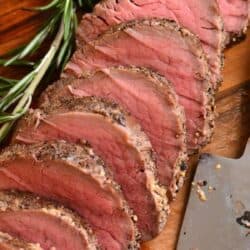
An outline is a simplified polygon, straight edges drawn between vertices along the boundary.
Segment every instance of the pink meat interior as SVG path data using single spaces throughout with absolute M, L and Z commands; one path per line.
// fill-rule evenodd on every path
M 73 249 L 82 250 L 86 249 L 86 239 L 79 232 L 69 225 L 61 220 L 57 217 L 50 215 L 40 211 L 30 211 L 25 211 L 0 212 L 0 230 L 14 236 L 29 242 L 39 243 L 41 247 L 45 250 L 51 250 L 52 246 L 56 249 L 65 250 Z
M 126 21 L 153 18 L 164 18 L 178 22 L 182 26 L 187 28 L 199 37 L 202 42 L 202 45 L 205 51 L 209 56 L 209 62 L 215 74 L 215 79 L 220 77 L 220 56 L 218 52 L 220 49 L 223 35 L 215 30 L 220 28 L 219 25 L 220 20 L 218 14 L 216 0 L 177 0 L 124 0 L 120 1 L 110 0 L 108 1 L 103 1 L 95 6 L 93 13 L 87 14 L 84 16 L 78 29 L 78 38 L 79 48 L 83 43 L 80 41 L 90 41 L 96 38 L 112 26 Z M 236 0 L 233 2 L 244 2 L 244 0 Z M 218 2 L 229 2 L 229 0 L 224 0 Z
M 204 63 L 201 63 L 190 47 L 185 38 L 181 36 L 178 32 L 172 31 L 159 25 L 152 26 L 148 25 L 138 25 L 119 32 L 114 35 L 107 35 L 105 39 L 99 40 L 94 46 L 87 46 L 83 47 L 82 51 L 77 51 L 70 62 L 67 67 L 67 72 L 80 76 L 84 70 L 86 72 L 102 68 L 120 65 L 131 65 L 142 66 L 153 69 L 161 74 L 171 81 L 179 97 L 180 104 L 184 106 L 187 120 L 188 140 L 188 144 L 192 149 L 197 143 L 195 133 L 203 131 L 204 125 L 205 107 L 204 84 L 199 78 L 200 71 L 204 73 Z M 202 140 L 203 136 L 198 139 Z
M 69 166 L 59 161 L 36 162 L 33 160 L 27 160 L 20 159 L 2 163 L 4 167 L 0 167 L 0 189 L 15 189 L 32 192 L 61 202 L 75 210 L 87 220 L 94 229 L 100 244 L 105 247 L 115 249 L 123 249 L 131 238 L 132 231 L 130 221 L 120 207 L 120 199 L 113 193 L 108 190 L 103 190 L 95 180 L 77 169 Z
M 146 237 L 150 238 L 157 233 L 157 214 L 152 196 L 147 188 L 146 179 L 144 171 L 144 164 L 141 160 L 139 152 L 135 148 L 130 142 L 126 128 L 122 129 L 121 126 L 114 125 L 113 123 L 102 116 L 90 113 L 78 112 L 67 112 L 69 113 L 54 114 L 46 117 L 37 128 L 27 128 L 27 130 L 17 135 L 17 139 L 28 142 L 40 141 L 56 139 L 65 139 L 69 141 L 76 141 L 80 139 L 88 140 L 98 155 L 103 158 L 108 165 L 113 171 L 115 179 L 122 187 L 124 194 L 130 205 L 138 217 L 139 218 L 138 223 L 139 228 Z M 103 208 L 102 202 L 99 207 Z
M 154 86 L 150 80 L 140 73 L 118 70 L 104 70 L 98 73 L 93 77 L 74 81 L 67 86 L 57 89 L 56 94 L 62 97 L 71 93 L 76 96 L 98 96 L 107 98 L 112 100 L 124 107 L 136 118 L 148 136 L 157 155 L 157 164 L 160 181 L 168 186 L 171 183 L 173 175 L 173 168 L 175 167 L 176 161 L 183 149 L 182 146 L 182 138 L 176 137 L 180 132 L 181 129 L 178 123 L 176 111 L 172 103 L 170 103 L 168 93 L 168 88 L 165 89 L 165 93 L 159 91 L 159 87 Z

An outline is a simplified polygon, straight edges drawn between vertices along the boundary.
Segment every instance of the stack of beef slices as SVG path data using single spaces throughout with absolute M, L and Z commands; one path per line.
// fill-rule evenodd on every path
M 171 84 L 165 78 L 154 72 L 145 68 L 117 66 L 119 67 L 101 69 L 88 76 L 74 79 L 63 79 L 50 86 L 42 95 L 40 99 L 41 107 L 51 106 L 50 100 L 59 100 L 67 96 L 81 99 L 81 97 L 88 96 L 94 96 L 103 97 L 121 105 L 135 118 L 147 135 L 156 153 L 157 172 L 160 182 L 169 187 L 170 194 L 174 196 L 183 183 L 183 173 L 186 167 L 187 154 L 186 143 L 185 120 L 183 109 L 178 102 L 178 98 Z M 143 138 L 141 135 L 137 142 L 143 143 Z M 87 138 L 90 142 L 92 138 Z M 89 136 L 93 137 L 92 132 Z
M 69 97 L 57 101 L 55 100 L 42 109 L 30 112 L 20 123 L 14 136 L 15 142 L 34 143 L 62 139 L 74 143 L 85 139 L 90 143 L 94 150 L 104 161 L 107 165 L 105 170 L 110 172 L 115 181 L 120 185 L 123 194 L 136 216 L 137 225 L 144 239 L 149 239 L 157 235 L 162 229 L 165 224 L 168 210 L 166 191 L 164 187 L 159 184 L 154 159 L 154 154 L 149 140 L 138 124 L 135 119 L 122 109 L 116 104 L 96 97 L 87 97 L 79 98 Z M 100 209 L 102 206 L 101 200 L 99 201 Z M 114 232 L 118 229 L 113 225 Z
M 78 29 L 78 40 L 77 38 L 78 47 L 81 48 L 83 43 L 91 41 L 97 38 L 101 34 L 110 28 L 111 26 L 133 20 L 137 20 L 157 18 L 172 20 L 189 30 L 199 38 L 204 51 L 206 53 L 211 70 L 213 72 L 212 77 L 213 85 L 215 88 L 221 80 L 221 70 L 223 46 L 225 37 L 223 31 L 223 22 L 221 17 L 219 14 L 219 9 L 217 4 L 217 0 L 202 0 L 198 1 L 194 0 L 181 0 L 177 1 L 169 0 L 162 0 L 158 1 L 154 0 L 122 0 L 118 1 L 112 0 L 107 1 L 102 1 L 96 5 L 92 13 L 84 15 Z
M 132 21 L 120 24 L 112 28 L 84 46 L 76 51 L 71 60 L 66 67 L 64 76 L 68 77 L 72 76 L 79 77 L 82 75 L 88 75 L 97 70 L 103 68 L 121 65 L 127 66 L 132 65 L 149 68 L 163 76 L 171 82 L 172 86 L 178 97 L 179 103 L 182 107 L 186 116 L 187 144 L 189 152 L 197 150 L 208 142 L 212 134 L 213 120 L 213 110 L 214 98 L 210 72 L 204 51 L 198 38 L 186 29 L 181 27 L 174 22 L 164 19 L 150 19 L 146 20 Z
M 138 232 L 136 224 L 136 217 L 127 204 L 118 184 L 114 182 L 111 174 L 105 166 L 103 162 L 93 151 L 88 145 L 81 143 L 81 145 L 72 144 L 62 141 L 51 142 L 26 145 L 13 145 L 3 151 L 0 157 L 0 190 L 16 190 L 20 192 L 29 192 L 42 197 L 53 200 L 77 212 L 89 226 L 95 236 L 97 243 L 95 244 L 93 240 L 86 240 L 87 247 L 82 246 L 80 249 L 93 249 L 93 245 L 98 249 L 132 249 L 138 249 Z M 66 232 L 66 226 L 61 227 L 62 233 L 58 224 L 50 219 L 50 226 L 47 225 L 48 221 L 46 215 L 40 214 L 38 219 L 33 217 L 30 209 L 25 211 L 28 217 L 23 218 L 22 214 L 18 213 L 18 220 L 21 221 L 19 228 L 15 222 L 16 216 L 10 217 L 14 220 L 3 221 L 1 229 L 2 232 L 13 233 L 14 236 L 19 235 L 23 232 L 23 237 L 28 237 L 26 231 L 38 226 L 35 230 L 40 231 L 43 237 L 45 228 L 50 228 L 52 232 L 47 233 L 67 239 L 67 245 L 76 244 L 81 245 L 80 239 L 72 239 L 73 242 L 69 241 L 75 233 L 68 230 Z M 65 248 L 66 243 L 62 241 L 58 237 L 52 242 L 58 246 L 57 249 L 74 249 L 73 247 Z M 10 203 L 1 201 L 2 211 L 10 209 Z M 41 208 L 38 201 L 31 204 L 31 199 L 28 199 L 24 206 L 26 209 L 28 205 L 37 204 Z M 39 237 L 28 240 L 41 240 L 40 244 L 45 245 L 48 237 L 45 237 L 45 242 Z M 90 231 L 86 228 L 86 236 Z M 3 220 L 7 215 L 3 215 Z
M 221 81 L 221 70 L 223 63 L 223 50 L 229 37 L 243 34 L 246 26 L 247 1 L 187 0 L 176 1 L 170 0 L 117 0 L 105 0 L 97 4 L 92 13 L 84 15 L 77 31 L 77 49 L 64 71 L 61 79 L 54 83 L 41 95 L 37 109 L 30 110 L 18 124 L 12 139 L 12 145 L 2 151 L 0 158 L 0 249 L 16 249 L 15 244 L 22 244 L 24 249 L 69 250 L 75 249 L 130 250 L 140 249 L 140 243 L 156 237 L 164 228 L 170 211 L 169 205 L 183 184 L 187 167 L 188 155 L 198 152 L 200 148 L 208 143 L 213 133 L 214 121 L 214 95 Z

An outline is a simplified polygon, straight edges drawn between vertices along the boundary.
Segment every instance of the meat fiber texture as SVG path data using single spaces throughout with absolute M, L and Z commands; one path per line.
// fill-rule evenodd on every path
M 86 96 L 97 96 L 112 100 L 125 108 L 132 116 L 136 118 L 149 138 L 156 153 L 158 175 L 161 183 L 167 186 L 171 192 L 171 196 L 175 196 L 176 193 L 183 184 L 183 178 L 186 167 L 187 155 L 186 148 L 185 118 L 182 107 L 178 103 L 178 99 L 171 85 L 166 79 L 155 73 L 144 68 L 130 67 L 118 66 L 120 67 L 99 70 L 90 76 L 77 79 L 72 79 L 60 80 L 49 87 L 43 94 L 40 101 L 41 106 L 48 105 L 57 99 L 67 96 L 81 97 Z
M 107 1 L 102 1 L 96 5 L 92 13 L 84 15 L 77 31 L 77 39 L 78 47 L 81 48 L 85 42 L 88 42 L 96 38 L 110 27 L 117 24 L 133 20 L 137 20 L 155 18 L 163 18 L 176 21 L 182 26 L 188 29 L 199 37 L 203 48 L 209 60 L 209 64 L 213 73 L 212 78 L 215 89 L 221 81 L 221 67 L 223 63 L 223 52 L 225 36 L 223 29 L 223 23 L 219 13 L 219 9 L 216 0 L 156 0 L 105 0 Z
M 39 244 L 29 243 L 17 238 L 13 237 L 10 235 L 6 233 L 0 232 L 0 250 L 42 250 L 42 249 Z
M 90 143 L 94 150 L 105 162 L 113 174 L 114 178 L 120 185 L 129 205 L 136 214 L 138 227 L 144 240 L 150 239 L 158 234 L 163 228 L 165 224 L 168 210 L 166 191 L 158 182 L 155 171 L 154 156 L 150 142 L 141 129 L 137 122 L 116 104 L 92 97 L 62 99 L 58 102 L 55 101 L 42 110 L 38 110 L 26 117 L 20 125 L 14 138 L 15 141 L 30 143 L 41 141 L 57 139 L 64 139 L 73 142 L 84 139 Z
M 137 241 L 138 235 L 133 219 L 133 215 L 127 206 L 118 185 L 113 181 L 111 176 L 105 169 L 103 162 L 95 155 L 90 147 L 85 145 L 78 146 L 74 144 L 69 144 L 62 141 L 45 143 L 33 145 L 14 145 L 4 150 L 0 156 L 0 190 L 14 189 L 20 191 L 25 191 L 54 200 L 78 212 L 86 221 L 90 225 L 94 232 L 101 249 L 138 249 L 138 245 Z
M 227 33 L 227 36 L 226 43 L 228 43 L 233 40 L 233 41 L 238 38 L 245 34 L 247 30 L 248 20 L 248 0 L 218 0 L 219 7 L 220 9 L 221 15 L 223 18 L 225 29 Z
M 44 200 L 40 197 L 27 193 L 23 193 L 11 191 L 0 192 L 0 230 L 16 236 L 29 242 L 33 242 L 37 243 L 45 250 L 57 249 L 64 250 L 74 249 L 81 250 L 95 250 L 99 249 L 92 231 L 88 227 L 79 216 L 68 209 L 51 201 Z
M 79 77 L 83 75 L 87 75 L 96 70 L 108 67 L 122 65 L 132 65 L 149 68 L 157 72 L 162 75 L 172 83 L 175 90 L 178 95 L 180 104 L 184 107 L 187 123 L 187 140 L 189 149 L 192 153 L 210 140 L 212 133 L 214 113 L 213 112 L 214 98 L 213 89 L 210 79 L 210 73 L 205 55 L 198 38 L 185 29 L 180 27 L 176 23 L 166 20 L 153 19 L 149 20 L 137 21 L 119 25 L 103 34 L 95 40 L 90 42 L 82 48 L 77 50 L 66 67 L 64 75 L 68 77 L 72 76 Z

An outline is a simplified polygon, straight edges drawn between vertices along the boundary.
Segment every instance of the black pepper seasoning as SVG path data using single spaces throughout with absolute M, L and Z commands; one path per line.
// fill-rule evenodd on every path
M 180 167 L 181 171 L 185 171 L 187 168 L 187 166 L 185 162 L 183 160 L 180 165 Z

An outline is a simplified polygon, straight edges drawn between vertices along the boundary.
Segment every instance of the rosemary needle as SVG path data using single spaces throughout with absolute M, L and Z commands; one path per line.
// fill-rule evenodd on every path
M 33 80 L 29 86 L 25 91 L 22 98 L 21 98 L 19 102 L 15 108 L 12 115 L 14 117 L 14 121 L 16 119 L 15 114 L 21 114 L 21 115 L 26 112 L 30 104 L 32 96 L 36 88 L 40 82 L 51 63 L 58 49 L 63 37 L 64 32 L 63 31 L 63 22 L 61 22 L 60 28 L 55 39 L 52 44 L 49 50 L 39 65 L 34 71 L 35 76 Z M 13 124 L 13 121 L 11 121 L 6 123 L 1 127 L 0 132 L 0 140 L 4 139 Z M 19 118 L 18 115 L 17 118 Z
M 53 10 L 53 14 L 51 17 L 29 43 L 19 48 L 12 52 L 7 54 L 7 58 L 0 58 L 0 65 L 5 66 L 29 66 L 32 70 L 20 80 L 5 78 L 0 76 L 0 122 L 1 126 L 0 131 L 0 142 L 2 142 L 8 134 L 15 121 L 25 114 L 30 107 L 35 90 L 42 80 L 50 67 L 55 65 L 59 69 L 63 69 L 71 55 L 74 45 L 74 38 L 77 22 L 76 9 L 83 6 L 83 0 L 52 0 L 50 3 L 44 6 L 28 9 L 31 11 L 44 11 Z M 25 59 L 37 51 L 48 36 L 52 35 L 56 31 L 57 31 L 56 35 L 48 51 L 40 61 L 36 62 L 32 62 Z M 88 8 L 90 3 L 92 4 L 91 0 L 87 0 Z

